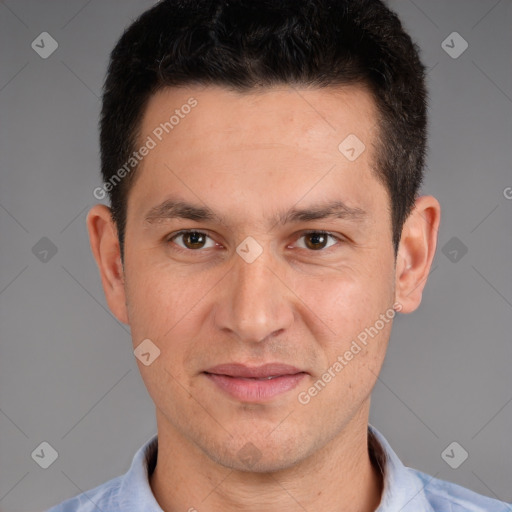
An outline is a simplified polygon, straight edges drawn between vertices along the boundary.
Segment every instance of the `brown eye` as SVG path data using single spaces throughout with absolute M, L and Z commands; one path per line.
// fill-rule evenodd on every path
M 327 236 L 322 233 L 313 233 L 305 235 L 306 242 L 306 246 L 311 249 L 315 250 L 324 248 L 327 241 Z
M 183 231 L 171 237 L 169 241 L 173 241 L 181 248 L 191 250 L 196 250 L 206 248 L 213 247 L 215 244 L 212 239 L 210 247 L 205 245 L 210 237 L 206 234 L 202 232 L 198 231 Z M 182 240 L 182 245 L 176 241 L 180 239 Z
M 340 239 L 329 233 L 322 231 L 312 231 L 303 234 L 298 240 L 303 239 L 305 240 L 303 247 L 301 247 L 299 243 L 299 247 L 315 251 L 319 251 L 330 247 L 336 243 L 334 242 L 329 245 L 327 245 L 329 242 L 329 237 L 335 241 L 340 241 Z

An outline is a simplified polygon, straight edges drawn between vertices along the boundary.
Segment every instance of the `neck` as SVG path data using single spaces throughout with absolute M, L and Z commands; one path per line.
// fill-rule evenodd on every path
M 363 423 L 359 421 L 347 425 L 345 429 L 312 456 L 286 469 L 269 473 L 255 473 L 233 470 L 213 461 L 187 439 L 158 417 L 158 457 L 156 467 L 150 478 L 150 485 L 157 501 L 165 512 L 189 511 L 210 512 L 221 510 L 228 512 L 235 511 L 254 512 L 264 510 L 268 512 L 284 512 L 302 510 L 333 510 L 341 512 L 374 512 L 380 503 L 383 486 L 382 477 L 379 470 L 372 465 L 368 449 L 367 414 Z

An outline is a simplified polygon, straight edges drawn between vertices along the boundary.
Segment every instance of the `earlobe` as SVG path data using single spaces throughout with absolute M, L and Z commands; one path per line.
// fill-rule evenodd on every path
M 128 324 L 128 319 L 126 307 L 126 299 L 124 281 L 124 273 L 121 261 L 120 249 L 116 226 L 113 221 L 110 208 L 104 205 L 98 204 L 91 208 L 87 216 L 86 220 L 91 249 L 99 270 L 103 288 L 109 308 L 119 321 Z
M 414 208 L 404 224 L 397 257 L 395 290 L 396 296 L 396 301 L 402 305 L 402 312 L 407 313 L 415 311 L 421 302 L 422 294 L 431 266 L 434 257 L 437 244 L 437 238 L 440 221 L 441 210 L 439 202 L 433 196 L 421 196 L 416 200 Z

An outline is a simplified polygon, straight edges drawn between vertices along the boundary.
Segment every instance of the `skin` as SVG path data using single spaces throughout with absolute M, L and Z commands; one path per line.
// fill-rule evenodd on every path
M 131 327 L 134 348 L 149 337 L 161 353 L 148 367 L 137 361 L 143 379 L 156 408 L 159 444 L 157 467 L 149 482 L 157 500 L 164 511 L 281 511 L 314 510 L 363 512 L 376 510 L 381 498 L 382 479 L 369 460 L 367 430 L 371 394 L 384 359 L 393 321 L 389 321 L 306 405 L 298 400 L 349 348 L 358 335 L 389 311 L 412 312 L 418 307 L 435 251 L 440 217 L 440 204 L 432 196 L 420 196 L 405 224 L 397 258 L 393 251 L 389 196 L 372 169 L 377 132 L 375 104 L 370 94 L 360 86 L 317 89 L 272 88 L 241 94 L 223 88 L 194 86 L 161 90 L 149 100 L 142 124 L 141 142 L 192 96 L 199 103 L 142 161 L 128 199 L 124 267 L 121 262 L 117 232 L 106 205 L 94 205 L 87 218 L 90 240 L 110 309 L 117 318 Z M 270 362 L 288 363 L 307 373 L 297 387 L 268 400 L 250 404 L 233 398 L 213 384 L 203 372 L 217 364 L 234 362 L 255 366 Z M 367 213 L 360 219 L 328 218 L 281 225 L 273 221 L 275 215 L 293 207 L 306 209 L 320 201 L 337 200 Z M 154 206 L 171 197 L 210 208 L 222 216 L 222 222 L 173 219 L 145 222 L 144 215 Z M 349 161 L 337 148 L 348 134 L 355 134 L 367 147 L 355 161 Z M 238 255 L 236 247 L 250 235 L 264 250 L 251 264 Z M 184 236 L 168 240 L 181 229 L 196 229 L 208 234 L 201 244 Z M 250 468 L 238 453 L 248 442 L 257 455 Z M 325 230 L 337 237 L 322 241 L 303 234 L 304 230 Z

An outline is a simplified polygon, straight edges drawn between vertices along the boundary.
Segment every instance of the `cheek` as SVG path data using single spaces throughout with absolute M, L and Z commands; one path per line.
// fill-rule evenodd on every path
M 317 372 L 301 390 L 298 399 L 300 404 L 311 404 L 319 411 L 328 411 L 327 415 L 335 422 L 341 421 L 342 417 L 349 416 L 366 400 L 373 388 L 385 357 L 388 342 L 395 313 L 393 309 L 392 288 L 385 285 L 387 279 L 378 287 L 375 282 L 371 287 L 369 281 L 346 280 L 330 283 L 322 287 L 322 293 L 314 287 L 309 288 L 311 292 L 309 298 L 319 316 L 309 313 L 310 327 L 314 324 L 317 330 L 316 337 L 318 348 L 322 353 L 322 365 Z M 332 407 L 332 403 L 338 403 L 337 407 Z
M 127 267 L 127 277 L 126 284 L 132 327 L 150 328 L 154 332 L 162 336 L 181 318 L 187 315 L 194 307 L 201 295 L 202 284 L 200 279 L 196 278 L 191 279 L 189 274 L 183 275 L 179 268 L 166 264 L 154 264 L 141 258 L 135 258 Z
M 192 329 L 196 323 L 197 308 L 193 308 L 198 302 L 197 294 L 193 293 L 194 287 L 179 277 L 179 272 L 167 267 L 145 265 L 143 261 L 133 262 L 126 283 L 131 333 L 134 349 L 144 340 L 149 339 L 157 347 L 158 355 L 148 367 L 139 360 L 137 362 L 141 376 L 149 393 L 158 404 L 162 405 L 167 412 L 174 411 L 174 403 L 182 398 L 183 386 L 189 387 L 188 376 L 184 373 L 183 363 L 186 351 L 194 344 L 195 334 Z
M 346 407 L 361 403 L 371 391 L 383 362 L 394 316 L 393 303 L 393 277 L 392 266 L 382 262 L 369 271 L 369 265 L 363 265 L 357 269 L 353 267 L 344 269 L 328 279 L 308 279 L 300 282 L 298 294 L 312 310 L 304 309 L 303 318 L 309 322 L 308 329 L 314 333 L 319 348 L 323 354 L 322 361 L 323 365 L 310 384 L 314 387 L 303 390 L 306 394 L 305 399 L 314 398 L 319 407 L 322 403 L 327 407 L 332 400 L 342 400 Z
M 185 373 L 186 363 L 191 354 L 203 353 L 204 347 L 200 346 L 202 340 L 201 331 L 205 324 L 207 313 L 204 306 L 207 302 L 205 298 L 215 293 L 214 285 L 221 278 L 198 273 L 194 276 L 182 272 L 174 265 L 150 265 L 142 261 L 132 262 L 131 271 L 127 271 L 127 293 L 129 318 L 134 349 L 144 339 L 149 338 L 161 350 L 157 361 L 168 373 L 159 377 L 169 385 L 168 379 L 188 382 L 188 377 Z M 147 375 L 148 379 L 153 379 L 153 372 L 148 372 L 148 367 L 139 365 L 143 378 Z
M 171 336 L 178 319 L 183 315 L 187 305 L 183 299 L 179 284 L 171 277 L 171 273 L 161 269 L 150 268 L 142 262 L 133 261 L 126 269 L 126 281 L 125 285 L 127 300 L 127 306 L 132 338 L 134 347 L 147 338 L 153 341 L 161 351 L 165 348 L 165 340 Z
M 332 274 L 328 277 L 317 278 L 309 277 L 297 280 L 295 289 L 297 296 L 305 303 L 304 317 L 309 319 L 311 327 L 315 325 L 320 339 L 337 340 L 345 340 L 355 336 L 362 330 L 375 322 L 393 303 L 393 274 L 388 269 L 380 268 L 370 272 L 363 270 L 351 268 L 346 268 Z

